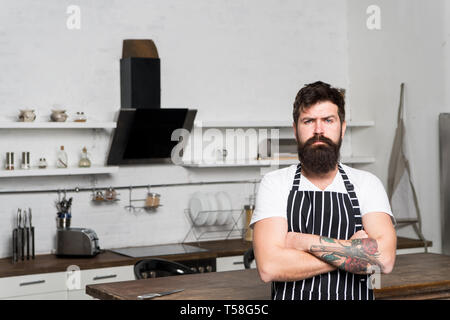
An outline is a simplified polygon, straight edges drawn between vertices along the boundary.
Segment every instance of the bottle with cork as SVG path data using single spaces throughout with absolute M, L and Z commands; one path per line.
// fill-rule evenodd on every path
M 83 147 L 81 155 L 81 158 L 79 162 L 79 167 L 82 167 L 87 168 L 91 166 L 91 162 L 89 158 L 88 157 L 87 148 L 85 147 Z
M 58 151 L 57 158 L 56 167 L 59 168 L 67 168 L 68 166 L 68 158 L 67 154 L 64 149 L 64 146 L 60 146 L 60 150 Z

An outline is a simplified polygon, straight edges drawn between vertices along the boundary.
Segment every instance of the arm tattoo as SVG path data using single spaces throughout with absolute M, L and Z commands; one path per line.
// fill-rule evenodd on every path
M 346 240 L 337 240 L 325 237 L 320 237 L 320 241 L 321 245 L 312 245 L 310 248 L 310 252 L 326 262 L 341 269 L 352 273 L 363 274 L 374 272 L 373 267 L 376 266 L 381 269 L 381 264 L 378 259 L 379 256 L 377 240 L 369 238 Z

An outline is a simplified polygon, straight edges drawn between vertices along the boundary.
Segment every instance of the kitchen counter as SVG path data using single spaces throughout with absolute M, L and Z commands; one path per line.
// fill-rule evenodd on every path
M 132 265 L 144 258 L 133 258 L 122 255 L 107 250 L 94 257 L 82 258 L 61 258 L 57 257 L 53 254 L 36 255 L 35 260 L 29 260 L 21 261 L 15 264 L 11 263 L 11 258 L 6 258 L 0 259 L 0 277 L 5 277 L 64 271 L 71 265 L 77 265 L 81 270 L 88 269 L 102 268 Z M 191 245 L 209 250 L 204 252 L 154 256 L 154 257 L 176 261 L 212 258 L 241 255 L 251 247 L 252 243 L 241 239 L 235 239 L 231 240 L 225 240 L 185 243 Z
M 176 276 L 92 285 L 86 286 L 86 293 L 98 299 L 105 299 L 134 300 L 141 294 L 153 292 L 160 292 L 183 288 L 182 292 L 154 299 L 217 300 L 259 300 L 270 299 L 270 283 L 261 282 L 256 269 L 244 270 Z M 375 289 L 375 299 L 450 299 L 450 256 L 428 253 L 408 254 L 397 256 L 394 270 L 389 274 L 381 274 L 381 289 Z
M 88 269 L 102 268 L 132 265 L 143 258 L 132 258 L 125 256 L 106 250 L 106 251 L 90 258 L 59 258 L 52 254 L 36 255 L 35 260 L 29 260 L 21 261 L 15 264 L 11 263 L 11 258 L 4 258 L 0 259 L 0 278 L 5 277 L 27 275 L 52 272 L 61 272 L 67 270 L 67 266 L 74 265 L 79 266 L 81 270 Z M 207 252 L 171 255 L 162 255 L 156 257 L 170 260 L 177 261 L 241 255 L 251 247 L 252 243 L 238 239 L 224 240 L 186 243 L 187 244 L 207 249 Z M 398 237 L 397 242 L 397 248 L 400 249 L 421 247 L 424 244 L 419 240 Z M 433 245 L 429 241 L 428 246 Z

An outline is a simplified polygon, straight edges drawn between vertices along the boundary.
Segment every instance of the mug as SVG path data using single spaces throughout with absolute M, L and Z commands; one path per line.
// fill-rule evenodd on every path
M 148 193 L 147 196 L 145 204 L 146 207 L 150 208 L 154 208 L 159 206 L 160 202 L 160 194 L 154 193 Z

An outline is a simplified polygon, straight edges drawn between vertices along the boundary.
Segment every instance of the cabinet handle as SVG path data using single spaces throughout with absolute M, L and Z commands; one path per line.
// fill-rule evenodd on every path
M 18 285 L 21 286 L 31 285 L 45 283 L 45 280 L 35 280 L 37 281 L 23 282 Z
M 244 263 L 243 261 L 236 261 L 232 263 L 234 264 L 233 265 L 245 264 Z
M 105 279 L 118 277 L 117 276 L 116 274 L 112 274 L 110 275 L 100 276 L 96 276 L 92 279 L 95 281 L 96 280 L 100 280 Z

